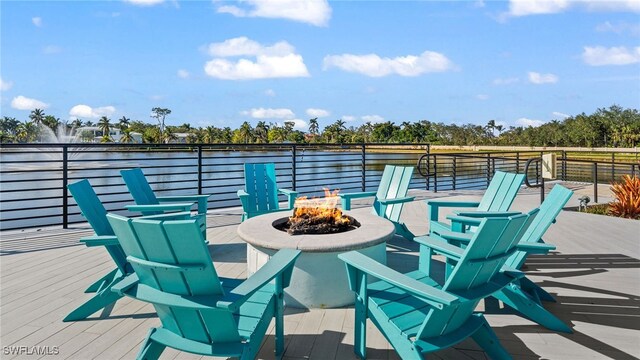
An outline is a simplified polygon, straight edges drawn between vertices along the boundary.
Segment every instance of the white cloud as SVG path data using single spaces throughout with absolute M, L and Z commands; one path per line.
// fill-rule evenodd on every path
M 243 37 L 232 38 L 220 43 L 212 43 L 208 45 L 207 50 L 210 56 L 215 57 L 251 56 L 261 55 L 282 56 L 290 54 L 295 52 L 295 49 L 292 45 L 285 41 L 278 42 L 271 46 L 264 46 L 257 42 L 246 37 L 242 36 Z
M 37 27 L 42 27 L 43 24 L 42 19 L 41 17 L 33 17 L 32 19 L 32 23 Z
M 276 1 L 254 0 L 239 1 L 246 7 L 240 7 L 232 5 L 224 5 L 217 8 L 217 13 L 227 13 L 239 17 L 250 17 L 281 18 L 306 23 L 317 26 L 326 26 L 331 16 L 332 9 L 329 5 L 327 0 L 280 0 Z
M 310 109 L 306 109 L 306 114 L 312 118 L 317 118 L 326 117 L 330 115 L 330 113 L 328 110 L 316 108 L 308 108 Z
M 512 77 L 508 78 L 498 78 L 494 79 L 492 83 L 495 85 L 508 85 L 513 84 L 519 82 L 519 78 L 515 77 Z
M 543 74 L 535 72 L 529 72 L 528 74 L 528 78 L 531 83 L 536 84 L 556 83 L 558 80 L 558 76 L 550 73 L 546 74 Z
M 531 126 L 532 127 L 537 127 L 545 123 L 545 121 L 525 118 L 524 117 L 516 120 L 516 123 L 521 126 L 527 127 Z
M 62 52 L 62 48 L 58 46 L 54 45 L 48 45 L 42 48 L 42 53 L 45 54 L 49 55 L 52 54 L 56 54 Z
M 48 104 L 36 99 L 30 98 L 21 95 L 12 99 L 11 103 L 11 107 L 18 110 L 32 110 L 37 108 L 41 109 L 45 109 L 50 106 Z
M 618 34 L 622 34 L 627 33 L 634 36 L 640 36 L 640 23 L 628 23 L 623 21 L 621 22 L 612 23 L 608 21 L 597 25 L 595 30 L 599 32 L 610 32 Z
M 640 47 L 628 49 L 624 46 L 607 48 L 600 46 L 594 47 L 585 47 L 582 55 L 583 61 L 587 64 L 592 66 L 615 65 L 625 65 L 634 64 L 640 62 Z
M 241 114 L 251 116 L 252 118 L 263 119 L 271 119 L 275 118 L 284 119 L 294 119 L 295 115 L 292 110 L 285 108 L 253 108 L 249 110 L 242 111 Z
M 564 118 L 562 119 L 570 117 L 570 115 L 560 112 L 557 112 L 555 111 L 553 113 L 552 111 L 552 115 L 555 117 L 562 118 Z
M 275 97 L 276 96 L 276 92 L 272 89 L 268 89 L 264 91 L 264 95 L 271 97 Z
M 366 122 L 377 123 L 384 122 L 385 120 L 382 116 L 378 115 L 365 115 L 360 118 L 366 123 Z
M 487 100 L 491 97 L 489 95 L 485 94 L 479 94 L 474 97 L 477 99 L 483 101 Z
M 0 79 L 0 90 L 2 91 L 6 91 L 12 88 L 13 84 L 14 83 L 10 81 L 6 81 L 1 78 Z
M 273 78 L 306 77 L 310 76 L 301 55 L 295 53 L 295 48 L 284 40 L 271 46 L 264 46 L 245 37 L 237 38 L 229 39 L 221 43 L 212 43 L 207 46 L 207 50 L 210 55 L 216 57 L 206 63 L 204 69 L 207 75 L 216 78 L 230 80 L 240 80 Z M 256 61 L 244 58 L 232 61 L 220 57 L 234 57 L 236 56 L 256 56 Z
M 577 8 L 583 10 L 594 12 L 606 11 L 623 12 L 640 12 L 640 3 L 636 0 L 609 0 L 605 1 L 601 0 L 510 0 L 509 5 L 509 10 L 499 16 L 499 20 L 503 20 L 510 17 L 516 17 L 532 15 L 549 14 L 554 14 Z
M 438 72 L 443 72 L 452 70 L 456 67 L 446 56 L 440 53 L 430 51 L 426 51 L 418 56 L 413 55 L 391 58 L 382 58 L 375 54 L 359 55 L 347 54 L 326 56 L 323 61 L 323 69 L 326 70 L 332 67 L 336 67 L 348 72 L 354 72 L 373 77 L 380 77 L 395 74 L 402 76 L 417 76 L 425 73 Z
M 179 78 L 186 79 L 190 77 L 190 73 L 186 70 L 182 69 L 180 69 L 177 71 L 177 75 Z
M 357 117 L 350 115 L 343 115 L 340 119 L 346 122 L 350 122 L 358 120 L 357 119 Z
M 75 106 L 70 109 L 69 114 L 72 118 L 98 118 L 104 116 L 110 116 L 114 114 L 116 110 L 114 106 L 109 106 L 99 107 L 93 108 L 87 105 L 81 104 Z
M 152 6 L 160 4 L 164 2 L 164 0 L 123 0 L 124 2 L 129 3 L 133 5 L 140 6 Z

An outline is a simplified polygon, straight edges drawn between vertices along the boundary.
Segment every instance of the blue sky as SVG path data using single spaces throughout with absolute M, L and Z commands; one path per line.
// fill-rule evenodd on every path
M 537 0 L 519 1 L 302 1 L 298 0 L 188 1 L 132 0 L 127 1 L 4 1 L 0 2 L 1 38 L 0 49 L 1 115 L 25 120 L 35 106 L 64 120 L 76 118 L 95 121 L 104 114 L 115 121 L 122 116 L 151 123 L 150 109 L 157 106 L 172 109 L 168 124 L 176 125 L 188 122 L 195 126 L 239 126 L 244 120 L 251 123 L 295 121 L 299 128 L 305 128 L 309 118 L 319 117 L 321 127 L 341 118 L 356 127 L 367 121 L 429 121 L 485 124 L 491 118 L 504 125 L 533 125 L 615 104 L 640 109 L 640 1 Z

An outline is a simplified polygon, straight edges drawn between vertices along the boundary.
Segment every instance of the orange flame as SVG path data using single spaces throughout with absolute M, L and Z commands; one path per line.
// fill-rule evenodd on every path
M 294 212 L 292 217 L 290 217 L 290 222 L 300 221 L 299 220 L 312 218 L 320 221 L 324 221 L 339 224 L 349 223 L 351 221 L 346 217 L 344 217 L 341 210 L 336 207 L 339 200 L 339 189 L 331 191 L 327 188 L 323 188 L 325 195 L 323 198 L 314 198 L 308 199 L 306 196 L 297 198 L 294 204 Z

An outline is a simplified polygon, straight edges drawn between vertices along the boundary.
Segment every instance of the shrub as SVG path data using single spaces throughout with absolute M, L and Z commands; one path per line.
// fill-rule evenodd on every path
M 613 194 L 614 192 L 615 200 L 609 204 L 609 212 L 611 215 L 621 217 L 633 219 L 640 219 L 640 178 L 634 176 L 624 175 L 622 181 L 618 183 L 613 183 L 611 187 Z

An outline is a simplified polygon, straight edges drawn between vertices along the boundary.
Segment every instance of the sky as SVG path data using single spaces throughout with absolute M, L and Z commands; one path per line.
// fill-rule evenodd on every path
M 356 128 L 365 122 L 430 120 L 435 122 L 485 124 L 492 119 L 505 126 L 534 126 L 616 104 L 628 108 L 640 108 L 640 1 L 535 0 L 519 1 L 391 1 L 255 0 L 233 1 L 130 0 L 122 1 L 0 1 L 0 114 L 24 121 L 35 107 L 64 121 L 78 118 L 95 122 L 104 115 L 116 122 L 121 116 L 152 123 L 151 108 L 160 107 L 172 110 L 166 121 L 170 125 L 237 127 L 245 120 L 254 125 L 259 121 L 278 123 L 294 120 L 297 128 L 306 129 L 310 118 L 318 118 L 322 128 L 340 118 Z

